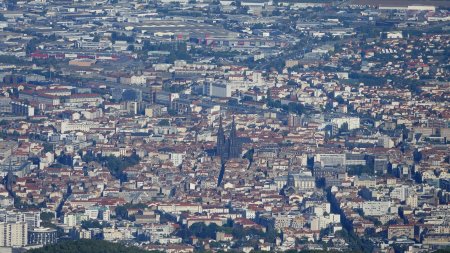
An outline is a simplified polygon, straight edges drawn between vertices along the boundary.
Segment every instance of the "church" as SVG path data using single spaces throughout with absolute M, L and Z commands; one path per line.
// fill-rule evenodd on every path
M 240 139 L 237 134 L 236 126 L 234 116 L 232 121 L 230 133 L 228 138 L 226 138 L 222 122 L 222 117 L 220 116 L 219 128 L 217 135 L 217 140 L 216 155 L 221 157 L 223 161 L 234 158 L 241 158 L 242 150 L 242 144 Z

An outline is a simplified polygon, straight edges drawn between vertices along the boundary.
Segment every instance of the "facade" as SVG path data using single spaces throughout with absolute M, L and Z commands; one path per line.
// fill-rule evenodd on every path
M 28 100 L 26 101 L 42 104 L 51 106 L 55 106 L 60 105 L 60 98 L 56 96 L 52 95 L 48 95 L 43 93 L 34 92 L 22 91 L 19 95 L 19 99 Z
M 389 209 L 391 205 L 392 204 L 388 201 L 367 201 L 362 204 L 362 208 L 364 213 L 364 215 L 371 216 L 378 216 L 385 215 L 389 213 Z
M 103 97 L 102 99 L 99 95 L 93 94 L 74 94 L 70 96 L 66 98 L 65 97 L 64 104 L 67 106 L 75 106 L 77 107 L 85 105 L 93 106 L 97 106 L 101 104 L 103 101 Z
M 0 222 L 0 247 L 22 247 L 27 245 L 27 240 L 28 232 L 27 234 L 28 224 L 25 222 Z
M 317 154 L 315 157 L 315 163 L 320 163 L 322 167 L 331 166 L 345 166 L 346 164 L 346 155 L 344 154 Z
M 35 115 L 35 109 L 33 106 L 17 101 L 12 101 L 11 103 L 12 113 L 15 115 L 21 115 L 31 117 Z
M 347 123 L 348 126 L 348 130 L 352 130 L 355 129 L 360 128 L 360 119 L 356 117 L 345 117 L 341 118 L 335 118 L 331 120 L 332 124 L 338 126 L 336 127 L 341 128 L 343 124 Z
M 388 239 L 396 238 L 401 237 L 405 237 L 411 239 L 415 238 L 414 237 L 414 226 L 412 225 L 390 225 L 388 229 Z
M 28 229 L 32 229 L 38 227 L 40 227 L 40 212 L 30 211 L 25 212 L 21 212 L 9 211 L 1 210 L 0 213 L 0 222 L 14 223 L 17 222 L 26 222 L 28 225 Z
M 208 83 L 204 85 L 204 88 L 203 93 L 208 96 L 215 97 L 231 97 L 231 95 L 232 89 L 230 84 L 226 83 Z
M 56 229 L 48 228 L 34 228 L 33 230 L 29 230 L 28 233 L 28 244 L 33 245 L 44 245 L 53 244 L 57 242 L 57 231 Z
M 281 189 L 287 185 L 289 181 L 296 191 L 314 190 L 315 186 L 315 179 L 313 176 L 302 174 L 290 174 L 286 176 L 282 176 L 275 178 L 275 183 L 277 187 L 277 189 Z
M 91 128 L 95 128 L 99 126 L 99 124 L 98 123 L 90 122 L 75 122 L 63 121 L 58 124 L 57 129 L 62 133 L 70 132 L 75 131 L 88 132 Z
M 11 99 L 7 97 L 0 97 L 0 113 L 10 113 L 11 111 Z
M 216 149 L 217 155 L 221 157 L 224 161 L 225 160 L 232 158 L 240 158 L 242 153 L 242 148 L 241 141 L 237 136 L 236 124 L 235 123 L 234 116 L 231 126 L 229 137 L 226 139 L 223 128 L 222 123 L 222 119 L 220 116 L 220 120 L 219 127 L 217 137 L 217 145 Z

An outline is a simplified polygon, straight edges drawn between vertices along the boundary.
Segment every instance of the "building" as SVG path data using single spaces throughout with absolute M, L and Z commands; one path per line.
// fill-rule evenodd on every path
M 367 201 L 362 204 L 362 208 L 365 216 L 379 216 L 388 214 L 391 206 L 391 203 L 388 201 Z
M 232 121 L 230 133 L 228 139 L 226 139 L 222 123 L 222 117 L 220 117 L 219 130 L 218 128 L 217 141 L 216 154 L 225 160 L 232 158 L 241 158 L 242 150 L 241 140 L 237 136 L 236 126 L 234 116 Z
M 165 105 L 169 107 L 171 106 L 174 99 L 179 98 L 179 94 L 177 93 L 172 93 L 164 91 L 159 91 L 155 93 L 155 100 L 154 102 L 158 104 Z
M 374 171 L 378 174 L 384 174 L 387 172 L 388 166 L 389 161 L 388 161 L 387 157 L 379 156 L 378 156 L 374 158 Z
M 27 91 L 23 91 L 19 93 L 19 99 L 22 100 L 27 100 L 27 101 L 45 105 L 50 106 L 56 106 L 60 105 L 60 101 L 61 102 L 59 97 L 54 95 L 50 95 L 40 92 Z
M 87 122 L 85 121 L 77 122 L 63 121 L 58 124 L 57 124 L 56 128 L 62 133 L 65 133 L 74 131 L 87 132 L 92 128 L 100 127 L 99 126 L 99 124 L 94 122 Z
M 48 228 L 34 228 L 33 230 L 29 230 L 28 233 L 28 244 L 35 245 L 44 245 L 53 244 L 57 242 L 57 231 L 56 229 Z
M 28 229 L 32 229 L 38 227 L 40 227 L 40 212 L 38 211 L 34 211 L 20 212 L 12 211 L 0 210 L 0 222 L 14 223 L 15 222 L 26 222 L 28 226 Z
M 360 119 L 356 117 L 343 117 L 341 118 L 335 118 L 331 120 L 331 122 L 332 124 L 337 126 L 337 128 L 341 128 L 344 124 L 347 124 L 348 128 L 348 130 L 352 130 L 355 129 L 360 128 Z
M 290 113 L 288 116 L 288 126 L 290 127 L 294 127 L 301 126 L 302 121 L 301 116 L 297 115 L 299 114 Z
M 11 99 L 7 97 L 0 97 L 0 113 L 10 113 L 11 111 Z
M 102 102 L 103 104 L 103 99 L 100 95 L 96 94 L 74 94 L 64 99 L 64 104 L 67 106 L 71 106 L 80 107 L 85 105 L 94 106 L 99 106 Z
M 173 166 L 180 166 L 182 163 L 185 156 L 185 154 L 183 153 L 177 153 L 174 152 L 170 153 L 170 158 L 171 162 L 175 165 Z
M 388 229 L 388 239 L 403 237 L 406 237 L 410 239 L 414 239 L 414 225 L 390 225 Z
M 286 186 L 287 186 L 288 182 L 293 186 L 296 191 L 313 190 L 314 190 L 315 186 L 315 179 L 313 176 L 305 174 L 290 174 L 286 176 L 282 176 L 275 178 L 275 183 L 277 187 L 279 190 Z
M 346 154 L 316 154 L 315 159 L 315 163 L 320 163 L 322 167 L 329 166 L 345 166 L 346 164 Z
M 27 234 L 28 224 L 25 222 L 0 222 L 0 246 L 3 247 L 22 247 L 27 245 L 27 241 L 28 233 Z
M 33 106 L 17 101 L 12 101 L 11 104 L 12 112 L 14 115 L 18 115 L 31 117 L 35 115 L 35 109 Z
M 232 90 L 232 86 L 230 84 L 224 83 L 206 83 L 203 88 L 203 94 L 207 96 L 216 97 L 231 97 Z

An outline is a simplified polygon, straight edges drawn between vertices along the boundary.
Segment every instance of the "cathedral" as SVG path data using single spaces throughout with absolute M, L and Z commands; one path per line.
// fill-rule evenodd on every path
M 220 115 L 220 120 L 219 127 L 217 135 L 217 143 L 216 154 L 222 158 L 225 161 L 232 158 L 241 158 L 242 150 L 242 146 L 240 138 L 237 137 L 237 133 L 235 121 L 233 116 L 230 133 L 228 138 L 226 138 L 222 123 L 222 118 Z

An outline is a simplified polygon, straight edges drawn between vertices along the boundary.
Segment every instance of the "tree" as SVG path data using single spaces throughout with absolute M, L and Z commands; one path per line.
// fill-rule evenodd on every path
M 80 226 L 84 229 L 95 228 L 100 228 L 100 229 L 105 227 L 109 227 L 110 225 L 109 223 L 105 222 L 100 223 L 98 220 L 93 220 L 92 219 L 88 220 L 82 221 L 82 225 Z
M 372 166 L 364 165 L 351 165 L 347 166 L 347 172 L 349 176 L 366 174 L 373 175 L 374 173 L 374 169 Z
M 338 95 L 339 96 L 336 96 L 335 100 L 340 104 L 344 104 L 345 102 L 345 101 L 342 96 Z
M 288 86 L 298 86 L 298 83 L 292 80 L 289 80 L 287 83 Z
M 129 247 L 119 244 L 101 240 L 94 240 L 80 239 L 82 240 L 70 241 L 61 241 L 56 244 L 52 245 L 47 245 L 41 248 L 28 251 L 30 253 L 106 253 L 104 252 L 113 253 L 148 253 L 150 252 L 155 253 L 159 253 L 159 251 L 148 251 L 134 247 Z
M 147 208 L 147 205 L 141 203 L 133 204 L 127 203 L 127 204 L 119 206 L 118 205 L 115 209 L 115 214 L 117 219 L 118 218 L 128 220 L 134 220 L 135 218 L 131 216 L 129 216 L 128 211 L 128 209 L 134 208 L 138 208 L 142 209 Z
M 45 153 L 54 151 L 53 150 L 53 145 L 49 143 L 45 142 L 43 145 L 44 149 L 43 152 Z
M 35 51 L 40 42 L 38 39 L 34 38 L 32 39 L 27 43 L 26 48 L 26 53 L 29 54 L 30 54 Z
M 239 103 L 237 99 L 232 98 L 228 100 L 228 105 L 231 106 L 235 106 L 239 105 Z
M 92 153 L 88 152 L 87 154 L 82 157 L 83 161 L 88 162 L 95 161 L 104 164 L 109 170 L 112 175 L 118 179 L 122 181 L 127 181 L 126 175 L 123 171 L 127 168 L 139 164 L 140 160 L 139 155 L 133 154 L 128 157 L 117 157 L 112 155 L 105 157 L 100 156 L 96 158 Z
M 170 121 L 167 119 L 163 119 L 158 122 L 158 126 L 170 126 Z
M 40 219 L 42 220 L 41 225 L 41 226 L 46 227 L 56 228 L 56 225 L 55 225 L 51 222 L 54 217 L 55 219 L 55 214 L 51 212 L 44 212 L 40 214 Z
M 58 155 L 57 161 L 61 164 L 65 165 L 72 166 L 73 162 L 73 160 L 72 156 L 64 153 L 62 153 L 59 157 Z
M 207 226 L 203 223 L 193 223 L 195 224 L 191 225 L 189 229 L 193 235 L 199 238 L 215 238 L 215 236 L 219 226 L 213 223 L 212 223 Z
M 290 102 L 288 105 L 288 111 L 294 113 L 301 115 L 304 111 L 304 106 L 301 104 L 293 102 Z

